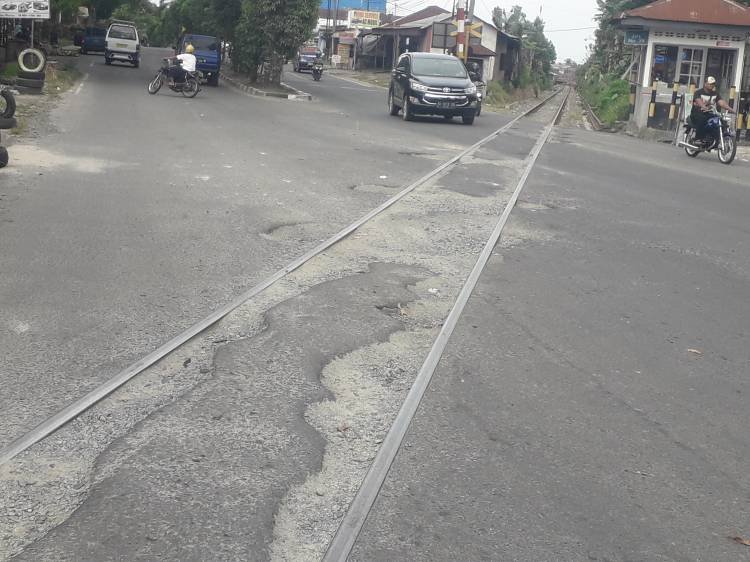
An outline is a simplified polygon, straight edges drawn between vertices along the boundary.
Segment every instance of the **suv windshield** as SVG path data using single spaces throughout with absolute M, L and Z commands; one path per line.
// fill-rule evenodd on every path
M 125 26 L 113 25 L 110 30 L 109 35 L 111 38 L 118 39 L 131 40 L 136 41 L 136 32 L 134 28 Z
M 414 57 L 412 60 L 412 71 L 414 75 L 460 78 L 466 78 L 467 74 L 464 65 L 458 60 L 438 58 L 430 58 Z
M 196 50 L 207 51 L 215 51 L 219 49 L 218 44 L 216 38 L 210 37 L 200 37 L 192 36 L 186 43 L 192 44 Z

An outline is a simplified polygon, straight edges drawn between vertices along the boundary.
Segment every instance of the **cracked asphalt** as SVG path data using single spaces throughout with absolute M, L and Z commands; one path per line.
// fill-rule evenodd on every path
M 729 536 L 748 536 L 747 418 L 742 399 L 746 390 L 748 291 L 746 162 L 727 168 L 707 159 L 690 160 L 669 147 L 560 127 L 544 151 L 448 350 L 352 555 L 353 560 L 740 560 L 749 553 Z M 467 275 L 518 180 L 526 156 L 552 110 L 544 110 L 470 156 L 153 367 L 47 440 L 0 469 L 0 560 L 320 560 Z M 162 52 L 148 49 L 141 70 L 104 66 L 100 56 L 78 60 L 87 77 L 79 94 L 69 93 L 50 119 L 51 135 L 34 142 L 18 139 L 0 182 L 0 261 L 1 439 L 8 441 L 377 205 L 411 182 L 511 119 L 512 115 L 483 114 L 472 128 L 429 119 L 407 124 L 386 115 L 383 90 L 329 77 L 316 84 L 309 75 L 287 75 L 289 83 L 316 96 L 312 103 L 246 97 L 228 88 L 205 89 L 194 101 L 144 90 Z

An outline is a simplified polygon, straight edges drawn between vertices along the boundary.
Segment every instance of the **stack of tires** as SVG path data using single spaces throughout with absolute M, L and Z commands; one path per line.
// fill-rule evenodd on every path
M 32 48 L 22 50 L 18 57 L 18 66 L 16 82 L 16 86 L 19 92 L 23 94 L 42 94 L 45 80 L 45 70 L 47 62 L 46 57 L 42 51 Z
M 14 115 L 15 115 L 16 107 L 15 99 L 9 90 L 4 89 L 0 91 L 0 130 L 5 129 L 10 129 L 15 128 L 17 124 Z M 8 152 L 6 148 L 0 145 L 0 168 L 4 168 L 8 163 Z M 2 141 L 1 136 L 0 138 L 0 144 Z

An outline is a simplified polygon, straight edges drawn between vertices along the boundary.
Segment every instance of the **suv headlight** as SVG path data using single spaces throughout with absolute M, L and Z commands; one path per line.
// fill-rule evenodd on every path
M 411 81 L 410 79 L 410 88 L 415 91 L 420 92 L 427 92 L 429 88 L 425 85 L 417 81 L 412 79 Z
M 475 94 L 477 93 L 477 89 L 476 85 L 472 84 L 471 86 L 465 89 L 465 93 L 468 94 Z

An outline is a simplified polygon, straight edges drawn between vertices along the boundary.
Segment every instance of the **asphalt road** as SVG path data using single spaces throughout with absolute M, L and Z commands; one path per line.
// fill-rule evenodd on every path
M 747 415 L 742 398 L 746 390 L 748 293 L 747 162 L 724 168 L 714 159 L 691 160 L 670 147 L 572 129 L 560 129 L 544 150 L 510 225 L 453 340 L 353 553 L 356 560 L 742 560 L 748 551 L 727 536 L 748 536 Z M 505 204 L 548 113 L 542 112 L 493 142 L 211 330 L 0 472 L 0 558 L 18 552 L 17 560 L 318 560 L 348 505 L 477 254 Z M 7 441 L 354 219 L 511 118 L 485 112 L 472 128 L 430 119 L 407 124 L 386 115 L 384 91 L 325 76 L 318 84 L 308 75 L 288 75 L 289 83 L 316 96 L 312 103 L 246 97 L 228 88 L 206 89 L 191 101 L 166 91 L 150 97 L 144 89 L 162 53 L 148 49 L 141 69 L 106 67 L 98 56 L 78 60 L 87 77 L 51 117 L 55 133 L 16 151 L 26 159 L 7 171 L 0 227 L 0 301 L 2 305 L 0 435 Z
M 680 150 L 618 137 L 562 129 L 546 148 L 513 217 L 509 235 L 486 270 L 356 546 L 351 560 L 515 560 L 750 561 L 748 548 L 730 539 L 750 535 L 750 481 L 747 466 L 750 450 L 748 395 L 750 284 L 748 163 L 726 168 L 713 157 L 690 161 Z
M 12 163 L 3 175 L 7 203 L 2 213 L 0 259 L 0 300 L 3 309 L 0 352 L 4 358 L 0 371 L 4 386 L 0 399 L 0 442 L 6 443 L 240 293 L 380 203 L 401 187 L 498 127 L 503 119 L 492 115 L 469 128 L 455 124 L 416 123 L 408 128 L 397 119 L 385 119 L 385 96 L 379 88 L 351 90 L 352 84 L 327 77 L 315 86 L 320 95 L 312 104 L 244 96 L 226 87 L 205 89 L 191 101 L 167 90 L 150 97 L 145 88 L 166 52 L 146 48 L 140 70 L 123 65 L 105 66 L 101 56 L 80 57 L 78 66 L 86 76 L 82 87 L 66 97 L 52 117 L 53 133 L 31 146 L 16 146 L 11 152 Z

